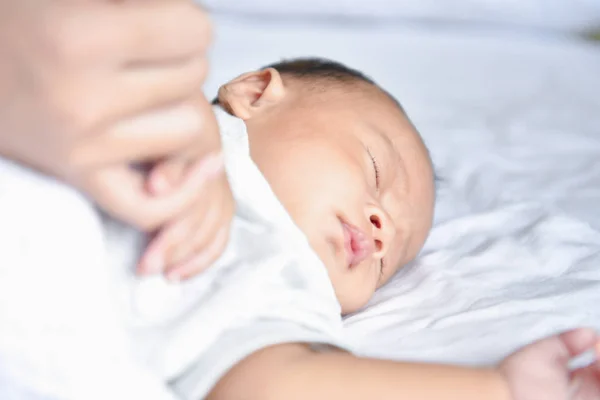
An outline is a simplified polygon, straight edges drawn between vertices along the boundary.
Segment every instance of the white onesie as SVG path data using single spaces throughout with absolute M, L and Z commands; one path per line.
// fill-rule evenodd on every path
M 66 399 L 202 399 L 229 368 L 256 350 L 278 343 L 301 342 L 346 347 L 341 338 L 341 311 L 324 266 L 285 210 L 250 157 L 247 135 L 244 122 L 216 108 L 226 159 L 226 168 L 237 206 L 228 247 L 221 258 L 204 274 L 180 284 L 171 284 L 159 277 L 139 279 L 132 272 L 146 239 L 138 232 L 100 215 L 88 201 L 72 189 L 7 161 L 0 159 L 0 398 L 2 394 L 2 382 L 14 382 L 14 387 L 4 389 L 27 388 L 45 398 Z

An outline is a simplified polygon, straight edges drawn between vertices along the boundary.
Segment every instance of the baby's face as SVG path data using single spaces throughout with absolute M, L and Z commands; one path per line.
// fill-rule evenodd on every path
M 422 247 L 431 227 L 434 201 L 434 181 L 431 163 L 421 139 L 397 105 L 375 87 L 361 84 L 354 90 L 333 89 L 325 93 L 311 94 L 294 89 L 295 85 L 286 85 L 283 95 L 263 112 L 244 117 L 249 133 L 251 155 L 279 198 L 326 266 L 344 314 L 356 311 L 367 303 L 376 289 L 386 283 L 397 270 L 415 257 Z M 236 107 L 230 107 L 235 114 Z

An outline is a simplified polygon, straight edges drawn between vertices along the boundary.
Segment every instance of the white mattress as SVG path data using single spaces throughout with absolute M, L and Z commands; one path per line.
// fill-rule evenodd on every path
M 347 318 L 347 331 L 361 354 L 387 358 L 482 364 L 494 362 L 522 344 L 563 329 L 583 325 L 600 327 L 600 46 L 564 37 L 537 36 L 533 33 L 450 27 L 430 27 L 365 24 L 310 24 L 292 20 L 282 22 L 238 20 L 225 16 L 216 16 L 217 37 L 208 91 L 215 94 L 217 85 L 242 72 L 285 57 L 319 55 L 345 62 L 371 75 L 402 102 L 427 141 L 442 180 L 439 187 L 437 223 L 422 255 L 377 294 L 367 309 Z

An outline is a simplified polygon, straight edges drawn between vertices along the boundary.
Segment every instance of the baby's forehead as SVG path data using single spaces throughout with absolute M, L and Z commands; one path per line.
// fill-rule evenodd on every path
M 377 132 L 383 135 L 389 147 L 403 146 L 395 142 L 407 141 L 416 142 L 417 147 L 426 150 L 422 139 L 399 101 L 389 92 L 372 81 L 353 76 L 340 78 L 332 78 L 328 76 L 300 75 L 283 73 L 282 77 L 288 89 L 296 94 L 297 105 L 313 113 L 317 113 L 338 120 L 343 119 L 360 129 Z M 328 118 L 323 118 L 326 123 Z
M 319 90 L 314 90 L 310 87 L 297 90 L 304 90 L 303 96 L 308 108 L 326 117 L 319 120 L 326 126 L 325 131 L 332 129 L 358 133 L 369 138 L 374 138 L 378 147 L 384 147 L 391 154 L 402 159 L 404 163 L 408 165 L 412 175 L 419 175 L 419 179 L 434 180 L 430 155 L 423 139 L 400 103 L 388 92 L 379 86 L 358 81 L 359 82 L 335 82 L 319 86 Z M 319 83 L 313 82 L 313 86 Z
M 333 81 L 316 78 L 306 78 L 300 79 L 292 77 L 288 79 L 288 90 L 292 91 L 303 106 L 328 112 L 335 112 L 358 113 L 365 119 L 376 119 L 390 116 L 403 123 L 408 118 L 401 104 L 386 90 L 376 85 L 356 80 L 342 81 Z M 381 115 L 384 113 L 389 115 Z

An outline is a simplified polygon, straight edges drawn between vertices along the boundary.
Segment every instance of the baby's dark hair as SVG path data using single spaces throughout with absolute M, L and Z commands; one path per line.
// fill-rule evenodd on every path
M 300 58 L 284 60 L 264 66 L 260 70 L 271 68 L 277 70 L 281 75 L 303 80 L 315 89 L 319 89 L 321 85 L 317 83 L 322 82 L 345 84 L 349 84 L 357 82 L 362 82 L 376 87 L 386 95 L 404 112 L 404 110 L 400 103 L 388 92 L 380 86 L 372 79 L 360 71 L 349 67 L 341 63 L 324 58 L 313 57 L 309 58 Z M 214 99 L 212 104 L 218 104 L 218 99 Z
M 377 85 L 374 81 L 363 73 L 338 62 L 322 58 L 297 58 L 299 59 L 285 60 L 265 66 L 261 69 L 273 68 L 281 74 L 288 75 L 301 79 L 305 78 L 312 79 L 320 79 L 345 83 L 356 81 L 361 81 L 373 85 Z

